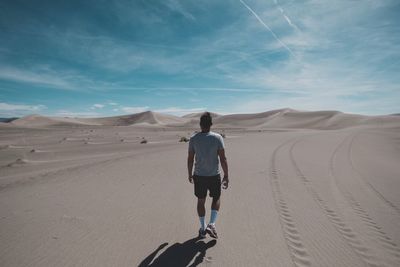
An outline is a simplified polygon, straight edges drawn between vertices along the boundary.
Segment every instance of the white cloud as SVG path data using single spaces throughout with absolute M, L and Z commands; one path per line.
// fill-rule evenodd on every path
M 150 110 L 148 106 L 138 107 L 129 107 L 123 106 L 125 107 L 120 107 L 120 111 L 121 110 L 126 113 L 138 113 Z
M 32 71 L 28 70 L 23 70 L 11 67 L 5 66 L 0 66 L 0 79 L 2 79 L 17 82 L 21 82 L 30 84 L 43 85 L 57 88 L 66 89 L 73 89 L 73 86 L 66 80 L 62 78 L 58 75 L 54 75 L 53 73 L 46 73 L 45 71 L 39 72 Z
M 1 103 L 0 104 L 0 111 L 28 111 L 33 112 L 45 109 L 46 107 L 47 106 L 41 105 L 33 105 L 15 104 L 3 103 L 5 102 Z
M 114 102 L 109 102 L 106 104 L 113 106 L 115 106 L 119 104 L 115 102 Z
M 35 86 L 44 86 L 51 89 L 68 90 L 78 91 L 103 90 L 112 89 L 116 87 L 124 87 L 117 84 L 103 81 L 85 76 L 74 70 L 62 69 L 55 69 L 54 67 L 46 65 L 33 65 L 26 69 L 22 69 L 10 66 L 0 65 L 0 79 L 21 83 L 29 84 Z
M 189 108 L 171 107 L 166 107 L 168 108 L 156 109 L 154 110 L 155 112 L 164 113 L 180 116 L 191 113 L 195 113 L 202 112 L 206 110 L 206 108 Z
M 0 116 L 3 117 L 16 117 L 23 116 L 34 113 L 38 113 L 47 108 L 45 105 L 34 105 L 18 104 L 14 104 L 2 102 L 1 104 L 0 102 Z
M 194 16 L 184 8 L 179 0 L 167 0 L 169 1 L 165 1 L 166 5 L 172 10 L 177 12 L 184 16 L 186 19 L 193 20 L 193 21 L 196 20 Z
M 160 93 L 160 95 L 164 92 L 186 92 L 191 94 L 198 95 L 199 92 L 208 91 L 214 92 L 217 91 L 223 92 L 252 93 L 259 93 L 264 91 L 261 89 L 257 89 L 249 87 L 245 88 L 222 87 L 159 87 L 155 88 L 149 87 L 126 87 L 128 88 L 124 88 L 124 90 L 142 90 L 147 92 L 148 93 L 154 93 L 152 92 Z M 117 105 L 116 102 L 115 105 Z
M 100 109 L 106 106 L 102 104 L 95 104 L 90 108 L 93 109 Z

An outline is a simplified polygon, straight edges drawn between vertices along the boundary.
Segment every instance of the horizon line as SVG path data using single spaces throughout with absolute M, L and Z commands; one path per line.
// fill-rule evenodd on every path
M 325 110 L 305 110 L 295 109 L 286 107 L 282 108 L 268 110 L 257 112 L 232 112 L 234 113 L 226 112 L 216 112 L 209 110 L 198 112 L 192 112 L 186 113 L 182 115 L 178 115 L 167 112 L 160 112 L 156 110 L 147 110 L 139 112 L 133 113 L 127 113 L 114 115 L 86 116 L 73 116 L 53 115 L 49 114 L 33 113 L 21 116 L 1 116 L 0 119 L 18 119 L 31 116 L 37 116 L 53 118 L 109 118 L 116 117 L 129 116 L 147 113 L 155 113 L 165 115 L 173 116 L 181 118 L 188 115 L 195 114 L 201 114 L 207 112 L 220 116 L 233 115 L 248 115 L 265 113 L 275 111 L 280 112 L 278 111 L 303 112 L 335 112 L 345 114 L 354 115 L 358 115 L 371 117 L 382 116 L 399 116 L 400 112 L 396 113 L 385 114 L 373 115 L 368 115 L 359 113 L 345 112 L 338 110 L 333 110 L 329 109 Z

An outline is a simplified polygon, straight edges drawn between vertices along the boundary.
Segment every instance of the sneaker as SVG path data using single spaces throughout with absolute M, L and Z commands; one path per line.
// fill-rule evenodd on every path
M 207 233 L 205 229 L 204 231 L 201 227 L 199 230 L 199 237 L 201 238 L 205 238 Z
M 218 237 L 216 229 L 215 224 L 208 224 L 206 230 L 207 233 L 212 237 L 216 239 L 218 238 Z

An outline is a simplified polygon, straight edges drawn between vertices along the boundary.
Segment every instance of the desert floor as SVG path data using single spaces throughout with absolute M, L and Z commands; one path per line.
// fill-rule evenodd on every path
M 222 204 L 217 223 L 219 240 L 196 238 L 199 225 L 192 185 L 188 182 L 186 165 L 187 143 L 179 142 L 181 136 L 189 137 L 193 129 L 175 129 L 129 127 L 82 126 L 35 129 L 12 127 L 0 127 L 0 266 L 197 266 L 379 266 L 400 266 L 400 128 L 356 127 L 339 130 L 295 130 L 275 129 L 255 131 L 226 129 L 225 143 L 230 172 L 230 187 L 222 194 Z M 149 143 L 140 144 L 144 136 Z

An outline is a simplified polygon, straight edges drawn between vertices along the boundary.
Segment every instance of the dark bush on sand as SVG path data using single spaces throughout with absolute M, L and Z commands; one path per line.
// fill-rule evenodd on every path
M 180 142 L 187 142 L 190 140 L 186 137 L 181 137 L 179 141 Z

